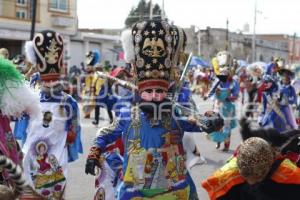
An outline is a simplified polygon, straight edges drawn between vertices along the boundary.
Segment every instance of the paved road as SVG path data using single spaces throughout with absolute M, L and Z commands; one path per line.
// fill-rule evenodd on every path
M 95 127 L 95 126 L 91 124 L 91 120 L 82 119 L 82 126 L 83 130 L 82 137 L 84 148 L 84 153 L 79 160 L 71 164 L 69 168 L 69 183 L 67 189 L 67 200 L 93 200 L 94 184 L 94 177 L 85 175 L 84 170 L 85 160 L 87 156 L 88 149 L 93 140 L 98 129 L 108 124 L 108 120 L 104 121 L 101 121 L 99 127 Z M 206 164 L 193 167 L 191 171 L 192 178 L 193 178 L 197 188 L 198 193 L 200 200 L 207 200 L 209 199 L 206 193 L 201 186 L 201 182 L 213 172 L 218 168 L 223 165 L 226 160 L 232 155 L 233 151 L 237 146 L 240 142 L 240 137 L 238 132 L 238 128 L 233 130 L 232 139 L 232 143 L 229 152 L 224 152 L 215 149 L 215 144 L 207 139 L 204 134 L 200 133 L 187 133 L 189 137 L 193 137 L 195 140 L 203 156 L 206 158 L 207 162 Z M 204 112 L 212 107 L 212 102 L 210 101 L 203 103 L 199 98 L 195 97 L 196 104 L 200 108 L 200 112 Z M 108 119 L 108 117 L 102 108 L 101 113 L 103 118 Z

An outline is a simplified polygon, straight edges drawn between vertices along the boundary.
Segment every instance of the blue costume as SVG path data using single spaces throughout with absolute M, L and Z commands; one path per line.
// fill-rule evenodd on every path
M 218 143 L 222 142 L 226 140 L 230 137 L 231 131 L 233 129 L 237 126 L 237 121 L 235 116 L 236 114 L 235 106 L 233 102 L 238 97 L 239 91 L 239 86 L 238 82 L 234 79 L 232 79 L 225 82 L 218 80 L 213 84 L 213 88 L 209 95 L 209 96 L 213 96 L 213 97 L 216 101 L 216 102 L 220 104 L 218 109 L 218 105 L 215 105 L 215 111 L 220 113 L 223 118 L 224 116 L 225 122 L 223 129 L 218 132 L 215 132 L 211 134 L 210 135 L 211 140 L 212 140 Z
M 296 121 L 293 115 L 291 105 L 296 104 L 297 102 L 297 96 L 294 87 L 290 85 L 290 77 L 289 77 L 292 73 L 284 68 L 279 70 L 279 74 L 283 75 L 287 73 L 283 78 L 284 82 L 280 82 L 282 83 L 279 87 L 274 79 L 274 78 L 269 75 L 265 75 L 264 78 L 265 83 L 272 83 L 272 85 L 264 91 L 263 96 L 263 109 L 262 113 L 263 117 L 260 121 L 260 124 L 265 127 L 271 127 L 277 129 L 280 133 L 290 129 L 296 129 L 297 127 Z
M 170 143 L 170 138 L 173 134 L 178 135 L 182 135 L 183 131 L 192 132 L 200 132 L 200 128 L 185 121 L 180 120 L 178 121 L 170 118 L 166 118 L 162 121 L 157 122 L 157 126 L 151 125 L 151 120 L 147 118 L 146 114 L 137 108 L 133 109 L 133 111 L 126 110 L 122 110 L 119 119 L 108 128 L 102 130 L 97 138 L 95 143 L 96 147 L 101 149 L 102 152 L 117 139 L 122 137 L 122 140 L 125 141 L 125 151 L 123 169 L 124 179 L 119 194 L 120 194 L 119 199 L 130 199 L 134 197 L 141 197 L 144 195 L 142 189 L 149 189 L 149 192 L 157 193 L 166 192 L 170 189 L 167 188 L 172 188 L 169 192 L 174 193 L 185 190 L 190 191 L 189 186 L 191 182 L 187 181 L 186 176 L 189 176 L 186 170 L 184 162 L 185 153 L 181 142 L 174 144 Z M 135 189 L 137 186 L 141 190 L 132 190 L 132 183 Z M 130 174 L 132 170 L 134 174 Z
M 231 130 L 237 126 L 236 115 L 236 111 L 235 106 L 233 102 L 238 98 L 240 88 L 237 80 L 234 79 L 231 70 L 232 66 L 231 65 L 231 57 L 228 51 L 220 51 L 212 60 L 213 67 L 217 78 L 213 84 L 212 88 L 207 97 L 212 97 L 215 101 L 214 110 L 222 115 L 221 116 L 224 118 L 224 127 L 220 131 L 210 134 L 210 139 L 217 142 L 217 150 L 220 146 L 220 143 L 224 141 L 224 147 L 223 151 L 228 151 L 230 144 L 230 138 Z
M 295 89 L 292 85 L 288 84 L 289 85 L 281 85 L 280 90 L 280 94 L 279 98 L 280 108 L 284 114 L 287 122 L 287 124 L 285 125 L 290 126 L 286 128 L 288 129 L 297 129 L 297 125 L 296 122 L 291 106 L 297 104 L 297 96 L 295 90 Z
M 122 168 L 123 178 L 120 184 L 117 194 L 117 199 L 122 200 L 147 199 L 167 199 L 194 200 L 198 199 L 196 192 L 193 188 L 194 184 L 187 171 L 185 161 L 186 156 L 183 148 L 182 137 L 185 131 L 190 132 L 200 132 L 201 130 L 198 125 L 189 123 L 172 112 L 174 106 L 172 102 L 166 99 L 170 81 L 171 67 L 179 63 L 179 52 L 183 52 L 183 47 L 186 43 L 186 36 L 183 30 L 164 21 L 156 20 L 150 20 L 136 23 L 128 34 L 121 34 L 129 38 L 123 40 L 127 42 L 128 48 L 124 47 L 125 51 L 134 48 L 132 58 L 128 58 L 133 65 L 136 81 L 137 93 L 130 106 L 123 106 L 117 119 L 108 127 L 100 129 L 88 156 L 86 164 L 85 173 L 94 175 L 96 165 L 100 166 L 99 159 L 110 146 L 114 145 L 115 141 L 121 138 L 124 145 L 124 159 Z

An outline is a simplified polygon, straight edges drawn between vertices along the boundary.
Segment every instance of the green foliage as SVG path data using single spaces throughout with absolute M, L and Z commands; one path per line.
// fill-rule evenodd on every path
M 140 0 L 140 1 L 137 6 L 137 7 L 131 9 L 128 16 L 125 21 L 125 25 L 126 27 L 130 27 L 135 23 L 139 21 L 147 20 L 150 19 L 150 1 L 146 2 L 146 0 Z M 152 12 L 153 19 L 161 19 L 163 14 L 161 9 L 159 5 L 158 4 L 154 4 L 156 5 L 153 5 Z

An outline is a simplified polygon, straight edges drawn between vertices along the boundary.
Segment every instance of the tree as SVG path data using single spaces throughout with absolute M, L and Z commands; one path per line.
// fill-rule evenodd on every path
M 130 27 L 135 23 L 139 21 L 148 20 L 150 17 L 150 7 L 151 1 L 147 2 L 145 1 L 147 0 L 140 0 L 140 1 L 137 6 L 138 7 L 132 8 L 128 16 L 125 21 L 125 25 L 126 27 Z M 161 19 L 162 17 L 162 11 L 159 5 L 157 4 L 155 4 L 152 9 L 152 13 L 153 19 Z

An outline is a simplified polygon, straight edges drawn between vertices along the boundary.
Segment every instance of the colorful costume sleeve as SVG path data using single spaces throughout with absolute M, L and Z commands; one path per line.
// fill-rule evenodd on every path
M 65 107 L 67 112 L 67 116 L 69 116 L 69 119 L 67 120 L 65 129 L 68 131 L 68 137 L 75 137 L 72 142 L 73 143 L 68 143 L 68 162 L 72 162 L 78 159 L 78 155 L 79 153 L 83 153 L 83 149 L 81 139 L 81 130 L 80 121 L 79 110 L 78 105 L 75 99 L 74 99 L 69 95 L 67 95 L 67 106 Z
M 101 149 L 101 152 L 103 152 L 112 145 L 114 145 L 117 140 L 121 138 L 122 138 L 122 133 L 127 130 L 127 126 L 129 125 L 130 121 L 130 114 L 129 112 L 125 112 L 122 110 L 119 117 L 114 120 L 114 122 L 107 127 L 102 128 L 100 129 L 94 142 L 94 144 L 96 147 Z
M 246 183 L 239 173 L 236 163 L 236 158 L 234 158 L 217 171 L 210 177 L 203 182 L 202 185 L 207 191 L 211 200 L 239 200 L 258 199 L 269 200 L 280 199 L 292 200 L 297 199 L 297 195 L 299 194 L 300 184 L 300 169 L 293 163 L 290 160 L 286 159 L 282 161 L 280 160 L 275 161 L 272 167 L 274 171 L 271 174 L 269 178 L 267 178 L 262 182 L 252 186 Z M 275 163 L 280 163 L 277 167 Z
M 284 159 L 286 160 L 283 160 L 278 168 L 272 176 L 271 179 L 276 182 L 278 183 L 287 184 L 295 184 L 300 185 L 300 168 L 297 167 L 293 162 L 288 159 Z M 300 186 L 299 187 L 300 189 Z
M 189 132 L 202 132 L 201 128 L 198 126 L 199 125 L 193 124 L 185 120 L 180 120 L 178 121 L 182 129 L 182 131 Z
M 221 168 L 215 172 L 212 176 L 208 177 L 202 184 L 203 188 L 207 191 L 210 198 L 210 200 L 217 200 L 228 192 L 235 186 L 244 182 L 246 181 L 243 178 L 239 173 L 239 171 L 237 167 L 237 159 L 234 157 L 226 164 Z

